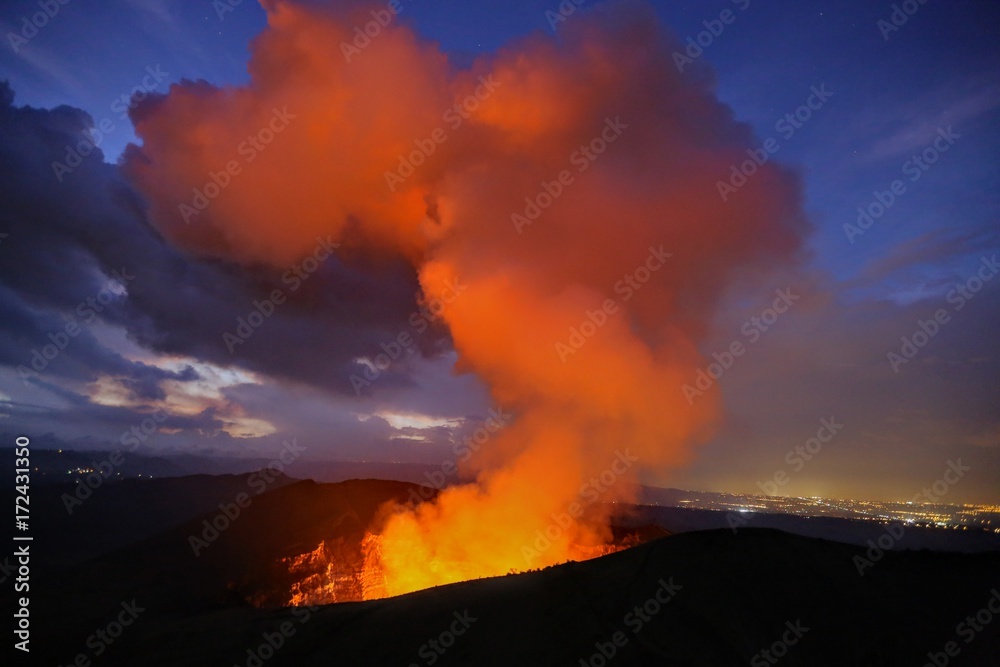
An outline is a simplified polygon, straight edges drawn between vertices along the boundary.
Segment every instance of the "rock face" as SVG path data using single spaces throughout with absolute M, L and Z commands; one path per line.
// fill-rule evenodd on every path
M 355 543 L 348 543 L 342 536 L 333 539 L 321 541 L 316 549 L 294 557 L 284 558 L 281 562 L 287 564 L 289 575 L 294 578 L 287 604 L 294 606 L 331 604 L 341 602 L 356 601 L 373 598 L 366 597 L 363 564 L 363 558 L 359 558 L 359 551 Z

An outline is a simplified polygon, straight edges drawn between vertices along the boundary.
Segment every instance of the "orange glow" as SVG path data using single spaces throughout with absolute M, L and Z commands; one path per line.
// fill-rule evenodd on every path
M 628 499 L 627 490 L 640 466 L 657 467 L 681 464 L 687 454 L 685 446 L 714 415 L 714 402 L 680 407 L 677 397 L 686 372 L 693 374 L 697 355 L 681 356 L 685 341 L 676 341 L 669 355 L 658 356 L 629 331 L 625 318 L 610 319 L 573 358 L 562 363 L 551 342 L 565 337 L 565 326 L 601 295 L 582 295 L 581 303 L 565 297 L 541 299 L 530 283 L 508 275 L 467 282 L 478 298 L 457 300 L 443 313 L 464 361 L 489 382 L 498 403 L 516 409 L 519 420 L 500 434 L 477 463 L 484 467 L 476 484 L 447 488 L 435 501 L 389 517 L 383 530 L 377 567 L 384 574 L 388 596 L 446 583 L 581 560 L 610 546 L 604 503 Z M 432 299 L 457 274 L 440 262 L 427 263 L 421 275 L 425 293 Z
M 468 561 L 447 563 L 439 562 L 430 564 L 426 572 L 411 568 L 400 568 L 398 563 L 387 563 L 383 554 L 384 535 L 366 533 L 361 546 L 364 557 L 362 565 L 347 557 L 335 546 L 323 541 L 312 551 L 280 561 L 294 578 L 287 604 L 291 606 L 317 605 L 379 599 L 445 583 L 516 573 L 536 568 L 510 569 L 502 571 Z M 631 536 L 619 544 L 572 545 L 562 559 L 552 562 L 581 561 L 602 556 L 632 546 L 640 541 L 637 537 Z
M 679 73 L 671 58 L 673 39 L 659 30 L 653 10 L 640 3 L 603 3 L 560 27 L 558 38 L 535 34 L 457 71 L 437 45 L 421 39 L 402 21 L 390 25 L 351 63 L 338 49 L 376 4 L 350 3 L 350 9 L 315 10 L 277 1 L 267 3 L 271 26 L 254 44 L 250 86 L 229 91 L 191 83 L 172 87 L 168 97 L 140 106 L 133 116 L 144 145 L 128 154 L 125 168 L 150 201 L 150 218 L 165 234 L 198 252 L 282 267 L 310 249 L 321 234 L 369 252 L 403 256 L 411 263 L 427 300 L 447 303 L 443 316 L 459 356 L 458 371 L 476 373 L 489 387 L 496 404 L 517 416 L 466 464 L 475 484 L 445 489 L 433 503 L 386 515 L 365 550 L 364 576 L 315 569 L 330 560 L 329 544 L 290 567 L 305 567 L 292 600 L 340 600 L 345 586 L 368 595 L 392 595 L 449 582 L 547 566 L 611 549 L 606 503 L 623 501 L 641 469 L 664 471 L 688 462 L 693 445 L 709 437 L 719 414 L 716 388 L 690 403 L 681 392 L 704 362 L 697 348 L 728 285 L 796 255 L 806 228 L 797 178 L 772 161 L 761 167 L 732 202 L 721 201 L 715 187 L 734 162 L 745 160 L 752 136 L 716 98 L 707 77 Z M 181 221 L 176 208 L 232 157 L 240 141 L 263 126 L 272 109 L 286 107 L 298 117 L 189 225 Z M 447 137 L 401 182 L 390 188 L 384 175 L 439 127 Z M 489 75 L 496 89 L 455 129 L 444 115 Z M 526 227 L 512 224 L 541 193 L 549 198 Z M 593 313 L 610 302 L 614 310 L 595 325 Z M 590 321 L 590 334 L 572 336 Z
M 380 573 L 365 566 L 365 560 L 358 558 L 356 549 L 345 547 L 342 539 L 328 542 L 322 540 L 315 550 L 280 560 L 294 579 L 287 604 L 291 606 L 316 605 L 384 598 L 384 582 Z M 367 533 L 361 545 L 361 553 L 366 554 L 378 548 L 379 537 Z

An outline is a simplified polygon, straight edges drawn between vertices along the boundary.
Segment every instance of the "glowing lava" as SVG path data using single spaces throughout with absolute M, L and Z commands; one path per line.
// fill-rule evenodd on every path
M 385 537 L 381 535 L 369 535 L 363 577 L 373 583 L 364 599 L 375 599 L 403 594 L 439 585 L 488 577 L 516 574 L 527 570 L 512 567 L 504 571 L 505 563 L 497 558 L 485 564 L 462 559 L 460 554 L 453 561 L 435 555 L 427 562 L 408 559 L 404 562 L 386 559 L 383 547 Z M 627 547 L 611 544 L 592 545 L 570 545 L 568 549 L 553 552 L 551 557 L 544 561 L 545 566 L 572 561 L 584 561 L 621 550 Z M 397 544 L 397 548 L 415 548 L 415 553 L 426 553 L 426 541 L 408 544 Z M 387 539 L 396 539 L 392 535 Z
M 360 548 L 351 548 L 343 538 L 321 541 L 314 550 L 292 557 L 281 559 L 293 581 L 287 602 L 291 606 L 318 605 L 384 598 L 384 579 L 380 573 L 365 566 L 365 560 L 368 553 L 379 548 L 378 537 L 369 533 L 363 538 Z
M 340 541 L 321 541 L 315 550 L 280 560 L 294 580 L 287 603 L 291 606 L 317 605 L 379 599 L 443 584 L 492 576 L 515 574 L 530 569 L 525 567 L 502 570 L 503 566 L 494 561 L 483 567 L 469 561 L 446 561 L 438 557 L 417 567 L 398 562 L 386 561 L 383 547 L 386 538 L 382 534 L 366 533 L 361 543 L 363 558 L 359 561 L 356 555 L 346 554 Z M 566 550 L 553 551 L 551 557 L 544 560 L 546 564 L 588 560 L 619 551 L 644 541 L 636 534 L 630 534 L 623 539 L 612 543 L 587 545 L 573 544 Z

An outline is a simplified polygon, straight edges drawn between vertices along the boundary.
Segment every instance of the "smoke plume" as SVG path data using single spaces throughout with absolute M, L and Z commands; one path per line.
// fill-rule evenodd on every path
M 721 295 L 737 276 L 795 258 L 806 228 L 796 176 L 769 162 L 725 203 L 715 187 L 754 145 L 752 135 L 715 96 L 709 71 L 692 66 L 679 73 L 671 57 L 676 44 L 644 2 L 614 2 L 576 13 L 552 35 L 532 34 L 460 69 L 433 43 L 422 38 L 384 3 L 357 3 L 333 13 L 286 2 L 270 2 L 268 29 L 253 43 L 250 85 L 220 89 L 204 82 L 185 82 L 137 107 L 132 117 L 143 146 L 129 148 L 125 168 L 149 202 L 151 220 L 169 238 L 194 252 L 280 266 L 295 260 L 327 235 L 349 248 L 412 262 L 427 303 L 439 300 L 463 372 L 474 372 L 488 384 L 497 403 L 518 416 L 470 462 L 476 483 L 444 490 L 436 502 L 387 517 L 377 555 L 389 593 L 565 561 L 608 541 L 604 503 L 621 497 L 639 469 L 681 466 L 718 417 L 717 395 L 708 395 L 690 406 L 680 390 L 704 363 L 697 348 Z

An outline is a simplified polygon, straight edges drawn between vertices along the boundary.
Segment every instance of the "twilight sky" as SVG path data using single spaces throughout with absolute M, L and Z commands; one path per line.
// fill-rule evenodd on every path
M 274 3 L 275 21 L 254 1 L 70 0 L 36 32 L 23 28 L 40 4 L 8 1 L 0 7 L 0 202 L 0 431 L 74 449 L 110 449 L 151 410 L 167 416 L 143 451 L 267 455 L 293 436 L 316 459 L 441 462 L 509 396 L 514 405 L 526 394 L 473 340 L 460 314 L 446 323 L 421 308 L 420 292 L 441 287 L 422 263 L 443 232 L 394 227 L 412 209 L 450 230 L 448 218 L 473 217 L 478 227 L 455 226 L 442 257 L 458 267 L 520 275 L 550 287 L 583 271 L 596 277 L 572 282 L 613 298 L 615 280 L 641 264 L 655 237 L 673 254 L 629 312 L 631 333 L 650 344 L 695 345 L 702 357 L 670 366 L 719 374 L 681 373 L 675 385 L 637 380 L 635 404 L 662 403 L 697 435 L 684 454 L 647 466 L 646 481 L 684 488 L 751 492 L 781 469 L 791 477 L 782 494 L 909 500 L 959 460 L 970 469 L 945 500 L 1000 503 L 1000 365 L 998 361 L 1000 218 L 1000 41 L 1000 7 L 990 2 L 926 2 L 896 27 L 891 3 L 731 1 L 586 3 L 552 28 L 555 0 L 407 2 L 389 29 L 411 29 L 416 38 L 379 35 L 346 64 L 327 24 L 351 27 L 378 2 L 330 10 L 321 2 Z M 618 108 L 618 100 L 629 128 L 593 166 L 591 186 L 569 186 L 553 207 L 518 235 L 495 180 L 513 183 L 526 173 L 514 211 L 567 161 L 559 137 L 589 139 Z M 456 89 L 471 90 L 492 70 L 502 84 L 439 148 L 438 162 L 419 172 L 423 196 L 368 196 L 366 188 L 431 129 Z M 232 174 L 232 187 L 188 224 L 174 213 L 231 155 L 246 174 Z M 502 352 L 543 325 L 526 315 L 490 344 L 501 367 L 522 363 Z M 844 425 L 810 460 L 789 454 L 816 435 L 824 418 Z M 245 341 L 237 324 L 277 290 L 282 298 Z M 768 157 L 767 167 L 718 191 L 748 151 Z M 380 353 L 401 339 L 404 351 L 385 371 L 370 372 Z M 74 164 L 66 153 L 88 135 L 100 148 Z M 245 147 L 238 139 L 269 125 L 274 144 Z M 604 352 L 600 338 L 628 334 L 607 328 L 570 360 Z M 549 232 L 576 210 L 581 224 L 561 235 Z M 689 60 L 673 55 L 710 28 Z M 730 367 L 710 369 L 714 352 Z

